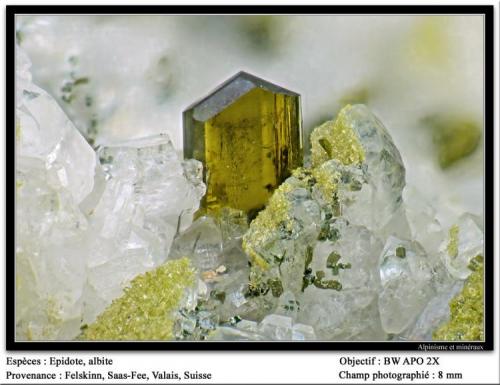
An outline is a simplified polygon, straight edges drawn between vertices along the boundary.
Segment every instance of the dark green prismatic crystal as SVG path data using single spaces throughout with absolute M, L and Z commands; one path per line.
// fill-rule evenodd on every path
M 265 206 L 273 191 L 290 175 L 292 170 L 302 165 L 303 158 L 300 98 L 298 94 L 275 85 L 247 73 L 240 72 L 225 82 L 208 96 L 186 109 L 183 114 L 184 136 L 184 158 L 195 158 L 204 164 L 204 179 L 207 186 L 207 192 L 201 205 L 209 212 L 218 212 L 223 206 L 242 210 L 251 215 Z

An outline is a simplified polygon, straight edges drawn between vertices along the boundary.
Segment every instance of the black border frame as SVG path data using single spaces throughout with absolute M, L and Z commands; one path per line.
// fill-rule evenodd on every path
M 101 5 L 75 5 L 71 6 L 47 5 L 6 5 L 6 220 L 6 350 L 11 351 L 85 351 L 147 350 L 149 351 L 212 350 L 268 351 L 285 350 L 303 351 L 307 350 L 324 351 L 417 351 L 439 352 L 446 351 L 493 351 L 494 331 L 494 245 L 493 240 L 494 230 L 494 176 L 494 5 L 310 5 L 167 5 L 121 5 L 117 6 Z M 14 312 L 15 278 L 15 133 L 9 127 L 15 126 L 15 75 L 15 18 L 17 14 L 283 14 L 382 14 L 386 15 L 405 14 L 452 14 L 456 15 L 473 14 L 484 16 L 484 42 L 485 46 L 484 69 L 485 96 L 484 103 L 484 137 L 485 149 L 484 158 L 485 230 L 485 342 L 396 342 L 384 341 L 362 342 L 335 341 L 329 342 L 298 341 L 288 342 L 239 342 L 163 341 L 159 342 L 145 341 L 82 342 L 72 341 L 53 341 L 27 342 L 15 341 L 15 316 Z

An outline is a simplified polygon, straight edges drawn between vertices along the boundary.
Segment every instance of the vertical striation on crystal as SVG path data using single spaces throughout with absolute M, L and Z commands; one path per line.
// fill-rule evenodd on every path
M 204 175 L 208 190 L 202 203 L 208 212 L 215 212 L 224 207 L 242 210 L 251 216 L 265 206 L 272 193 L 293 170 L 302 164 L 302 140 L 300 102 L 299 95 L 244 72 L 240 72 L 224 83 L 210 95 L 188 108 L 183 114 L 184 130 L 184 158 L 194 158 L 201 161 L 205 165 Z

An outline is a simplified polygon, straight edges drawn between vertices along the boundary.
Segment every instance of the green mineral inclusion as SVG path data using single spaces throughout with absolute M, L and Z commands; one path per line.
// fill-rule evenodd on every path
M 130 282 L 130 286 L 125 289 L 125 293 L 111 304 L 97 319 L 92 325 L 82 327 L 82 333 L 78 339 L 82 340 L 170 340 L 174 338 L 172 330 L 174 322 L 173 316 L 185 294 L 185 290 L 193 285 L 195 278 L 195 271 L 191 266 L 188 257 L 176 260 L 169 261 L 152 271 L 139 275 Z
M 466 281 L 462 290 L 450 303 L 450 320 L 433 332 L 433 340 L 446 341 L 484 341 L 484 265 L 483 256 L 479 255 L 472 259 L 469 268 L 473 271 Z

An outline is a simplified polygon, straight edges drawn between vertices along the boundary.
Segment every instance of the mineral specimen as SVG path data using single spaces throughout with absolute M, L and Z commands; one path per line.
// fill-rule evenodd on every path
M 192 223 L 192 218 L 204 193 L 202 163 L 196 160 L 179 161 L 168 136 L 162 135 L 100 145 L 94 153 L 49 96 L 30 83 L 27 61 L 19 61 L 18 78 L 25 91 L 17 90 L 16 146 L 19 152 L 16 164 L 17 219 L 16 224 L 16 339 L 148 340 L 293 340 L 483 340 L 483 229 L 480 218 L 470 214 L 461 215 L 446 232 L 438 221 L 436 211 L 413 187 L 406 185 L 403 161 L 384 125 L 363 105 L 345 106 L 334 120 L 321 125 L 311 133 L 311 167 L 297 167 L 301 162 L 300 114 L 297 95 L 243 73 L 185 113 L 186 153 L 203 161 L 208 188 L 203 209 Z M 48 120 L 63 123 L 45 129 Z M 45 120 L 42 113 L 55 114 Z M 265 204 L 255 219 L 248 221 Z
M 189 225 L 205 189 L 201 179 L 201 164 L 195 160 L 180 162 L 167 136 L 163 135 L 100 147 L 99 157 L 68 119 L 51 96 L 31 82 L 28 60 L 21 49 L 17 48 L 16 105 L 16 340 L 64 339 L 73 339 L 79 334 L 82 323 L 91 323 L 123 290 L 136 275 L 152 269 L 165 261 L 174 235 Z
M 24 52 L 17 48 L 16 109 L 16 235 L 15 270 L 16 340 L 68 340 L 77 337 L 88 340 L 332 340 L 418 340 L 483 340 L 484 275 L 480 254 L 490 263 L 492 255 L 485 255 L 482 217 L 463 213 L 464 208 L 481 216 L 483 179 L 481 154 L 482 126 L 475 116 L 462 115 L 461 92 L 469 96 L 465 110 L 480 111 L 480 86 L 456 66 L 455 80 L 443 87 L 440 77 L 453 80 L 444 61 L 482 67 L 481 56 L 468 49 L 455 50 L 468 57 L 450 59 L 443 20 L 425 17 L 408 39 L 390 32 L 406 45 L 401 67 L 374 59 L 360 72 L 348 64 L 366 62 L 362 46 L 352 55 L 340 55 L 339 44 L 322 44 L 332 36 L 323 32 L 331 20 L 321 21 L 324 28 L 309 28 L 319 21 L 294 18 L 289 30 L 280 30 L 282 16 L 225 17 L 224 28 L 240 28 L 234 36 L 206 46 L 206 39 L 195 39 L 204 49 L 185 50 L 181 40 L 165 38 L 180 27 L 176 20 L 149 20 L 128 34 L 129 22 L 38 17 L 16 18 L 16 38 L 35 60 L 34 78 L 45 90 L 33 85 Z M 269 74 L 294 81 L 307 95 L 307 126 L 319 122 L 311 135 L 312 153 L 306 155 L 306 168 L 301 168 L 300 143 L 298 95 L 242 73 L 186 113 L 185 151 L 202 161 L 180 161 L 165 135 L 136 139 L 166 130 L 179 151 L 178 107 L 198 85 L 232 68 L 235 57 L 228 42 L 238 43 L 242 55 L 249 44 L 255 48 L 245 59 L 245 67 L 266 68 Z M 311 58 L 308 44 L 286 45 L 287 32 L 297 32 L 300 42 L 311 41 L 321 48 L 310 64 L 314 71 L 293 73 Z M 431 163 L 432 143 L 426 140 L 418 120 L 432 110 L 440 113 L 428 121 L 438 161 Z M 364 105 L 346 106 L 332 122 L 334 107 L 367 102 L 379 111 L 388 131 Z M 191 217 L 204 193 L 203 172 L 210 189 L 192 225 Z M 468 25 L 457 38 L 481 48 L 473 39 L 460 39 L 476 30 Z M 314 81 L 335 75 L 335 89 Z M 182 18 L 193 31 L 200 26 L 197 19 Z M 109 46 L 113 46 L 112 60 L 100 61 Z M 203 26 L 211 25 L 220 32 L 220 18 Z M 162 32 L 156 41 L 152 30 L 161 25 Z M 195 68 L 204 54 L 205 69 Z M 371 67 L 391 75 L 378 77 Z M 83 30 L 90 39 L 77 39 Z M 140 53 L 129 61 L 131 49 Z M 75 125 L 92 147 L 75 131 Z M 102 40 L 102 25 L 108 33 Z
M 364 106 L 347 106 L 340 113 L 337 121 L 320 126 L 313 134 L 313 152 L 320 156 L 312 168 L 298 168 L 273 194 L 267 206 L 248 226 L 246 213 L 225 207 L 209 216 L 201 216 L 188 227 L 176 234 L 169 258 L 182 260 L 187 256 L 197 270 L 197 283 L 188 286 L 178 305 L 169 312 L 168 334 L 161 335 L 159 330 L 142 338 L 173 338 L 180 340 L 429 340 L 437 328 L 451 330 L 450 338 L 458 338 L 457 323 L 463 328 L 463 317 L 472 317 L 475 325 L 483 318 L 478 308 L 483 293 L 479 291 L 470 306 L 460 299 L 453 300 L 451 315 L 447 304 L 462 287 L 462 269 L 478 269 L 482 260 L 469 256 L 482 248 L 482 231 L 478 219 L 470 215 L 462 216 L 446 238 L 431 206 L 419 199 L 414 187 L 403 192 L 405 174 L 399 154 L 381 123 Z M 332 131 L 336 131 L 341 141 L 324 153 L 326 137 L 332 139 Z M 134 309 L 121 309 L 132 317 Z M 458 298 L 471 297 L 471 290 Z M 467 332 L 475 333 L 479 326 L 475 326 Z M 462 307 L 467 305 L 466 315 L 462 315 Z
M 207 193 L 202 203 L 210 213 L 224 207 L 242 210 L 251 216 L 264 207 L 272 193 L 290 173 L 294 169 L 302 164 L 302 140 L 300 102 L 300 95 L 241 71 L 225 82 L 211 94 L 188 108 L 184 113 L 184 157 L 199 159 L 205 165 L 204 176 L 207 186 Z

